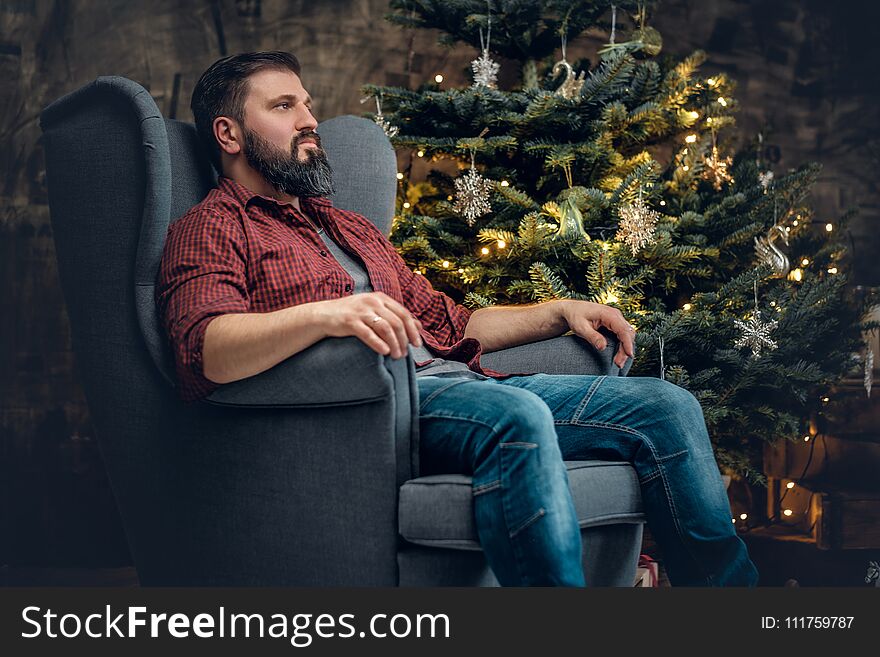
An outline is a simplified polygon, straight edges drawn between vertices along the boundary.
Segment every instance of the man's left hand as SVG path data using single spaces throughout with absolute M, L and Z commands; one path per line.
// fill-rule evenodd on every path
M 607 341 L 597 329 L 602 325 L 610 330 L 618 337 L 620 344 L 618 351 L 614 358 L 614 362 L 620 369 L 624 366 L 628 357 L 634 357 L 634 346 L 635 328 L 627 321 L 619 310 L 610 306 L 582 300 L 565 300 L 560 306 L 560 312 L 572 331 L 589 341 L 597 350 L 601 351 L 607 347 Z

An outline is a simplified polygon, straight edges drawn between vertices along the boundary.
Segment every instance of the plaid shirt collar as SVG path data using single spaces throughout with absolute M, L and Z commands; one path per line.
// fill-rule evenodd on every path
M 218 179 L 217 187 L 237 200 L 245 209 L 250 202 L 256 199 L 273 204 L 282 208 L 290 207 L 289 203 L 280 201 L 275 198 L 256 193 L 235 180 L 221 175 Z M 301 197 L 299 200 L 302 208 L 309 209 L 310 207 L 333 208 L 332 202 L 327 197 Z

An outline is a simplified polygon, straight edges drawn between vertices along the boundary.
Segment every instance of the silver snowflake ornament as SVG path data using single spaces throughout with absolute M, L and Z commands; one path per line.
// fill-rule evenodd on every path
M 744 322 L 734 318 L 734 323 L 741 330 L 741 335 L 734 343 L 736 347 L 748 346 L 751 349 L 753 357 L 758 357 L 764 348 L 775 350 L 778 345 L 769 335 L 778 325 L 778 321 L 774 320 L 767 322 L 762 321 L 757 310 L 755 311 L 748 321 Z
M 474 87 L 483 86 L 489 88 L 496 88 L 497 80 L 497 75 L 500 69 L 500 65 L 490 58 L 488 49 L 484 49 L 480 57 L 471 62 L 471 66 L 474 73 Z
M 759 183 L 765 192 L 765 194 L 773 180 L 774 176 L 773 172 L 768 170 L 763 172 L 759 173 L 758 177 Z
M 490 194 L 494 187 L 494 183 L 479 174 L 476 169 L 471 168 L 467 173 L 457 178 L 454 182 L 456 194 L 456 198 L 453 204 L 453 210 L 466 218 L 468 225 L 472 226 L 476 218 L 491 211 L 491 205 L 489 201 Z
M 394 137 L 399 133 L 399 128 L 388 121 L 380 110 L 375 117 L 374 122 L 381 127 L 384 132 L 389 139 Z
M 653 242 L 657 222 L 660 216 L 657 212 L 647 207 L 640 197 L 635 203 L 622 206 L 619 210 L 620 220 L 618 230 L 615 239 L 623 242 L 630 247 L 634 256 L 643 247 Z

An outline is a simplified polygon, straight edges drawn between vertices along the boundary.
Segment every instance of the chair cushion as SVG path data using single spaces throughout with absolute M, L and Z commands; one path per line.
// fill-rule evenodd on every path
M 449 474 L 422 477 L 405 482 L 400 490 L 399 509 L 399 530 L 402 537 L 412 543 L 427 546 L 469 550 L 480 550 L 475 526 L 471 476 Z M 594 461 L 567 461 L 566 465 L 578 521 L 581 528 L 623 523 L 640 523 L 645 522 L 637 476 L 631 464 L 624 462 Z

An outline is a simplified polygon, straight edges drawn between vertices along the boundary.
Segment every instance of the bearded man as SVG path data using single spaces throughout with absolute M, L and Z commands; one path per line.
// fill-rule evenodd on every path
M 635 330 L 616 308 L 579 300 L 556 300 L 530 306 L 492 307 L 472 311 L 455 302 L 409 268 L 387 239 L 368 218 L 332 206 L 333 181 L 297 59 L 286 52 L 236 54 L 213 63 L 195 86 L 191 105 L 197 130 L 220 176 L 215 190 L 170 227 L 161 265 L 156 300 L 175 358 L 180 393 L 186 402 L 203 398 L 220 385 L 256 375 L 325 338 L 355 336 L 378 353 L 395 359 L 413 357 L 419 390 L 420 474 L 461 473 L 472 476 L 477 533 L 487 560 L 501 585 L 584 586 L 580 533 L 563 460 L 613 459 L 631 462 L 638 474 L 646 517 L 673 585 L 754 586 L 758 574 L 731 522 L 730 508 L 698 401 L 685 389 L 655 378 L 499 373 L 480 367 L 480 354 L 558 336 L 571 329 L 600 350 L 607 347 L 599 326 L 615 332 L 621 343 L 614 362 L 621 367 L 633 356 Z

